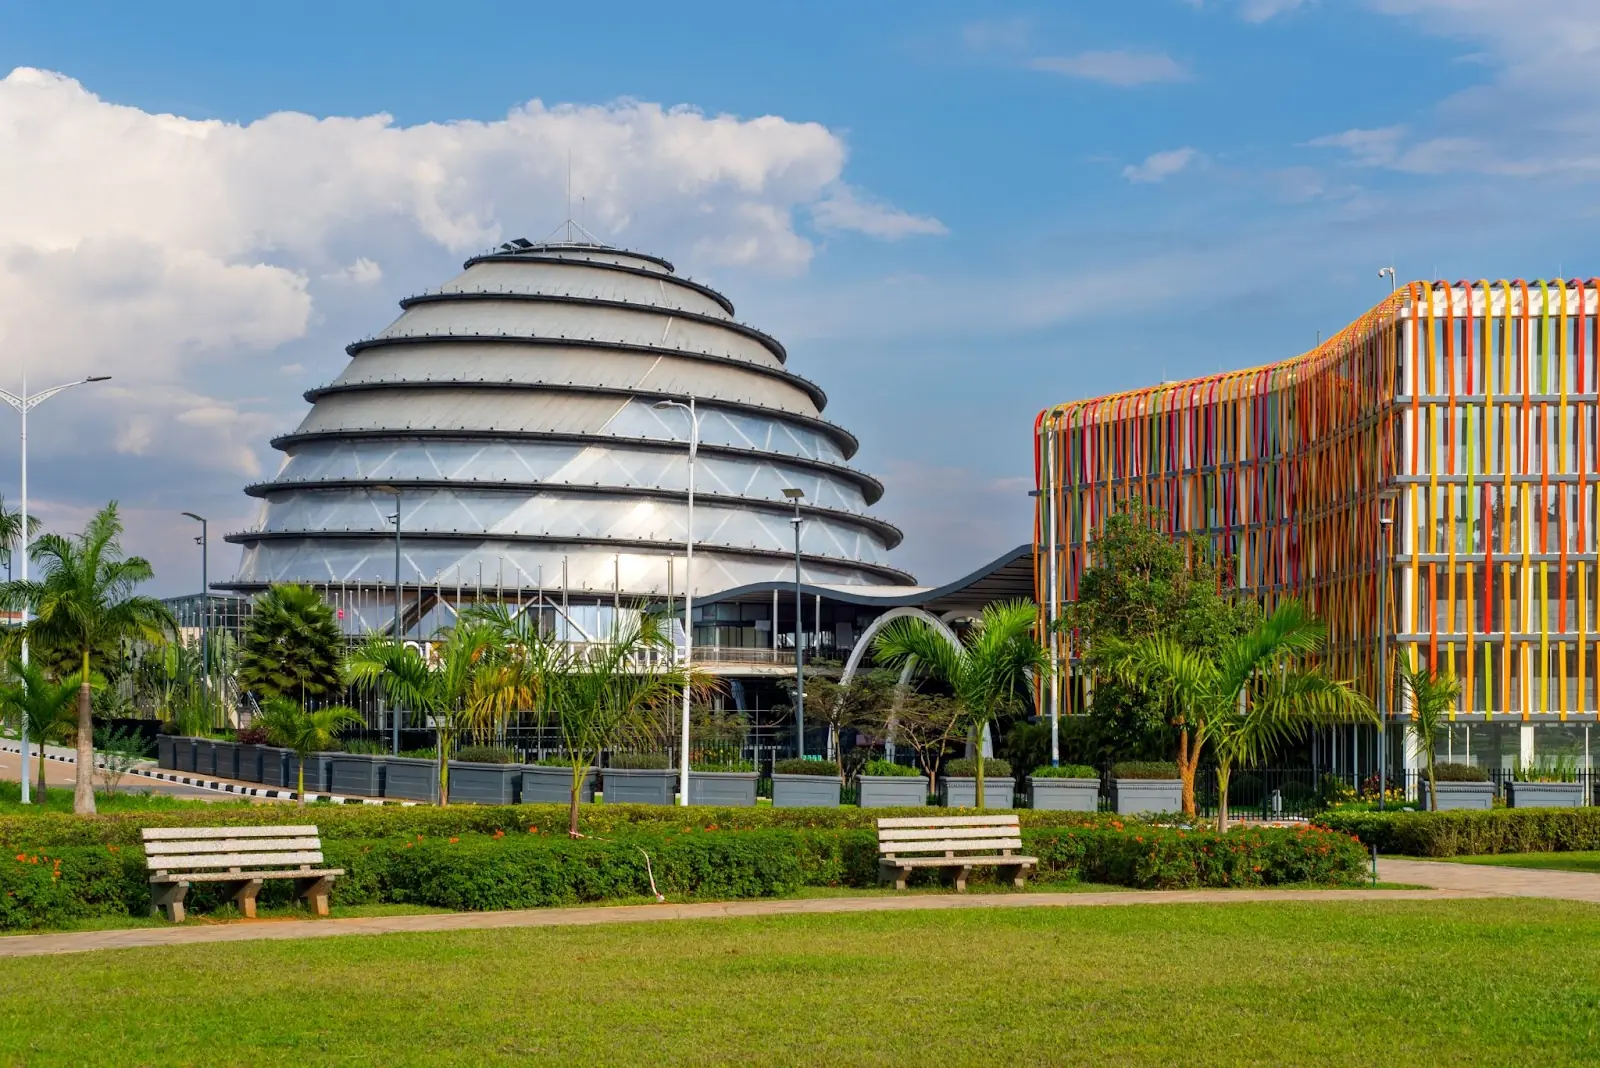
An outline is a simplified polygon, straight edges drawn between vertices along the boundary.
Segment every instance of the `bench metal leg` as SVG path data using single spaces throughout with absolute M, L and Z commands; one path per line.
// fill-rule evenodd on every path
M 181 923 L 186 917 L 184 902 L 188 888 L 188 882 L 163 882 L 150 884 L 153 904 L 152 912 L 162 914 L 170 923 Z
M 326 917 L 329 913 L 329 897 L 332 880 L 326 877 L 314 877 L 296 880 L 296 896 L 303 899 L 316 915 Z
M 254 919 L 257 915 L 257 896 L 263 884 L 261 880 L 246 880 L 236 885 L 236 890 L 232 896 L 242 916 L 248 919 Z

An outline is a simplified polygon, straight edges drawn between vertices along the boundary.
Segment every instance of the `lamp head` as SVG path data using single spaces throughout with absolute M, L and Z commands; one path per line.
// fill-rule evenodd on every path
M 83 380 L 87 383 L 100 382 L 110 380 L 112 376 L 106 375 L 100 376 L 90 376 Z
M 788 487 L 782 490 L 783 495 L 788 499 L 797 501 L 805 496 L 804 491 L 798 488 Z
M 198 514 L 187 511 L 180 513 L 185 516 L 200 522 L 205 523 L 206 519 Z

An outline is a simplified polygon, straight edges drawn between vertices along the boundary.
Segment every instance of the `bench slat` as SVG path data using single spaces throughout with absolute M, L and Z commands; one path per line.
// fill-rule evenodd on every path
M 259 838 L 315 836 L 319 833 L 316 825 L 286 825 L 282 826 L 196 827 L 174 828 L 146 828 L 141 831 L 144 841 L 225 838 Z
M 972 856 L 951 858 L 937 857 L 917 857 L 899 858 L 882 863 L 892 868 L 979 866 L 982 865 L 1032 867 L 1036 867 L 1038 863 L 1037 858 L 1020 856 Z
M 883 830 L 879 832 L 879 842 L 909 842 L 939 838 L 978 838 L 1020 834 L 1020 830 L 1014 826 L 987 826 L 985 827 L 939 827 Z
M 152 859 L 168 855 L 194 855 L 214 853 L 273 852 L 321 850 L 320 838 L 311 837 L 258 838 L 238 839 L 234 838 L 199 841 L 154 841 L 146 844 L 146 854 Z
M 332 877 L 345 875 L 344 869 L 297 869 L 276 871 L 213 872 L 206 871 L 171 874 L 151 877 L 151 883 L 200 882 L 220 882 L 249 880 Z
M 190 869 L 223 868 L 257 868 L 272 866 L 320 864 L 324 861 L 322 851 L 301 851 L 297 852 L 210 854 L 202 855 L 166 856 L 148 858 L 148 870 L 172 872 Z
M 877 820 L 877 828 L 881 830 L 889 828 L 952 827 L 995 826 L 1017 826 L 1019 822 L 1015 814 L 1008 815 L 974 816 L 907 817 L 881 818 Z
M 1023 847 L 1020 837 L 1012 838 L 960 839 L 906 843 L 885 842 L 880 844 L 880 853 L 900 855 L 932 852 L 1019 849 Z

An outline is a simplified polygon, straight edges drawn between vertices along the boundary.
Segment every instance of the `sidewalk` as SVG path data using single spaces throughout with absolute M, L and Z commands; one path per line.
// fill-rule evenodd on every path
M 1420 885 L 1444 890 L 1499 896 L 1541 897 L 1600 904 L 1600 874 L 1432 861 L 1389 859 L 1380 859 L 1378 866 L 1380 881 Z
M 920 895 L 561 908 L 311 920 L 243 920 L 204 925 L 0 937 L 0 958 L 75 953 L 99 950 L 248 941 L 531 927 L 560 927 L 702 919 L 937 910 L 1049 907 L 1053 908 L 1256 902 L 1426 901 L 1484 897 L 1480 892 L 1449 890 L 1198 890 L 1059 893 Z

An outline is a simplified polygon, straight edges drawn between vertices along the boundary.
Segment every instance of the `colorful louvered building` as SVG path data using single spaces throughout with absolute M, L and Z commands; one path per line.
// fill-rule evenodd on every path
M 1328 663 L 1376 697 L 1380 677 L 1392 678 L 1397 657 L 1450 670 L 1464 683 L 1456 718 L 1463 723 L 1572 724 L 1595 722 L 1600 649 L 1597 617 L 1597 387 L 1600 387 L 1600 280 L 1418 282 L 1401 289 L 1313 352 L 1260 367 L 1051 407 L 1036 422 L 1036 567 L 1042 609 L 1052 617 L 1073 599 L 1094 535 L 1108 513 L 1130 498 L 1142 500 L 1171 532 L 1197 535 L 1239 587 L 1267 600 L 1300 595 L 1330 627 Z M 1082 705 L 1064 643 L 1052 705 L 1068 713 Z M 1391 672 L 1379 675 L 1380 627 L 1386 632 Z M 1525 758 L 1533 745 L 1533 731 L 1521 731 L 1518 745 Z M 1387 565 L 1385 605 L 1379 609 L 1380 569 Z

